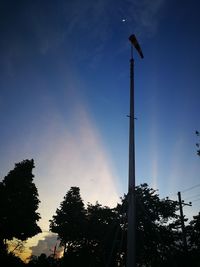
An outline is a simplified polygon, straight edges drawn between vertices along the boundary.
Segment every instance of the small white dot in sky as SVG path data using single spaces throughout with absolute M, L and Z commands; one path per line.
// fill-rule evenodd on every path
M 124 18 L 123 17 L 122 22 L 126 22 L 126 19 Z

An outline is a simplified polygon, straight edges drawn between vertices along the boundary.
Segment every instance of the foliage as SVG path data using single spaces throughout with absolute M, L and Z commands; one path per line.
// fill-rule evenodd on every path
M 0 258 L 0 260 L 1 266 L 8 267 L 8 266 L 17 267 L 24 267 L 26 266 L 24 262 L 18 257 L 16 256 L 12 253 L 5 253 L 3 256 L 1 253 Z
M 62 245 L 65 244 L 65 253 L 62 262 L 63 266 L 82 266 L 85 264 L 91 266 L 125 266 L 126 258 L 126 245 L 127 219 L 128 195 L 124 196 L 115 208 L 103 207 L 98 202 L 94 205 L 88 204 L 86 209 L 80 196 L 80 190 L 76 187 L 72 187 L 67 193 L 56 214 L 50 222 L 50 230 L 57 233 Z M 135 188 L 136 202 L 136 218 L 137 258 L 138 266 L 164 266 L 164 264 L 172 264 L 175 252 L 179 250 L 180 236 L 178 232 L 175 228 L 178 217 L 176 213 L 177 209 L 177 203 L 166 199 L 161 201 L 155 190 L 149 188 L 146 183 Z
M 60 205 L 60 209 L 56 209 L 56 215 L 54 215 L 52 220 L 50 220 L 50 230 L 53 232 L 57 233 L 61 242 L 65 249 L 65 251 L 71 249 L 72 249 L 72 243 L 74 248 L 84 236 L 84 231 L 86 219 L 85 215 L 85 211 L 83 202 L 80 196 L 80 189 L 77 187 L 71 187 L 71 188 L 67 193 L 63 201 Z
M 25 160 L 21 162 L 16 164 L 15 163 L 15 168 L 9 172 L 7 176 L 3 180 L 0 184 L 0 199 L 1 203 L 0 210 L 0 244 L 2 249 L 3 243 L 7 240 L 11 240 L 15 238 L 23 241 L 30 237 L 34 236 L 41 231 L 36 222 L 40 219 L 40 215 L 36 211 L 38 208 L 39 203 L 38 194 L 37 188 L 33 182 L 33 176 L 32 171 L 34 167 L 34 160 Z M 4 247 L 6 249 L 5 244 Z
M 50 267 L 48 266 L 55 267 L 53 266 L 57 267 L 59 261 L 55 259 L 51 256 L 48 256 L 47 258 L 46 254 L 42 253 L 38 256 L 31 256 L 29 263 L 28 264 L 27 263 L 28 267 Z
M 81 197 L 79 187 L 71 187 L 65 196 L 55 214 L 50 222 L 50 230 L 58 234 L 61 246 L 64 246 L 64 255 L 61 259 L 57 259 L 52 255 L 47 257 L 44 253 L 39 256 L 32 256 L 27 266 L 61 266 L 93 266 L 97 267 L 108 266 L 117 267 L 126 265 L 127 235 L 128 222 L 127 218 L 129 195 L 124 195 L 119 203 L 113 208 L 103 206 L 97 202 L 94 204 L 88 203 L 85 207 Z M 188 247 L 188 251 L 183 250 L 181 233 L 180 228 L 180 219 L 177 213 L 178 209 L 178 203 L 169 199 L 160 199 L 156 190 L 149 188 L 147 184 L 143 184 L 135 188 L 136 219 L 136 255 L 137 267 L 142 267 L 191 266 L 195 267 L 200 266 L 200 213 L 192 218 L 194 219 L 186 226 L 186 231 Z M 36 211 L 39 205 L 38 192 L 33 180 L 33 176 L 32 171 L 34 167 L 34 160 L 25 160 L 14 165 L 16 166 L 0 183 L 0 202 L 0 262 L 4 266 L 26 266 L 21 260 L 12 253 L 8 253 L 7 240 L 13 243 L 13 251 L 23 248 L 23 241 L 41 231 L 37 224 L 40 216 Z
M 109 262 L 109 264 L 114 266 L 114 262 L 117 256 L 117 248 L 119 245 L 117 233 L 118 234 L 120 230 L 120 219 L 116 209 L 112 209 L 108 207 L 100 205 L 97 201 L 95 205 L 89 204 L 87 206 L 87 228 L 86 235 L 88 250 L 94 252 L 90 256 L 90 260 L 93 264 L 98 263 L 98 266 L 106 266 Z
M 176 214 L 177 207 L 177 203 L 170 201 L 166 199 L 161 200 L 155 190 L 151 188 L 149 188 L 147 184 L 143 184 L 135 188 L 136 208 L 136 260 L 139 265 L 137 266 L 161 266 L 173 256 L 172 253 L 176 249 L 177 245 L 176 243 L 177 237 L 172 222 L 175 222 L 178 218 Z M 126 195 L 122 200 L 122 205 L 124 205 L 124 212 L 123 216 L 125 219 L 124 229 L 126 230 L 125 237 L 127 233 L 127 219 L 128 205 L 129 195 Z M 126 255 L 126 242 L 124 242 L 123 250 L 123 254 Z M 125 265 L 126 258 L 124 257 L 123 265 Z M 118 203 L 118 209 L 120 209 L 120 205 Z
M 189 234 L 190 232 L 189 239 L 189 243 L 191 248 L 198 251 L 199 254 L 200 252 L 200 212 L 198 215 L 194 216 L 193 215 L 193 220 L 191 221 L 190 222 L 189 226 L 187 227 L 188 229 Z
M 27 241 L 18 240 L 20 239 L 13 238 L 13 239 L 8 241 L 7 243 L 8 249 L 9 252 L 15 254 L 15 256 L 19 256 L 25 249 L 25 242 Z

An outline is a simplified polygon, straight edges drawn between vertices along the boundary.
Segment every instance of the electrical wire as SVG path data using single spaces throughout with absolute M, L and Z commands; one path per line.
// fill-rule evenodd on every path
M 200 183 L 198 184 L 197 184 L 191 187 L 187 188 L 183 190 L 181 190 L 181 193 L 184 193 L 192 190 L 198 187 L 200 187 Z M 178 193 L 172 193 L 167 196 L 170 197 L 170 198 L 178 195 L 176 194 Z M 187 200 L 189 198 L 188 196 Z
M 200 192 L 199 194 L 194 195 L 186 198 L 185 200 L 192 200 L 190 199 L 195 198 L 199 196 L 200 196 Z
M 192 203 L 195 202 L 200 201 L 200 198 L 193 200 Z
M 192 190 L 198 187 L 200 187 L 200 184 L 196 184 L 198 185 L 195 185 L 186 189 L 181 191 L 183 193 L 187 192 L 188 191 Z

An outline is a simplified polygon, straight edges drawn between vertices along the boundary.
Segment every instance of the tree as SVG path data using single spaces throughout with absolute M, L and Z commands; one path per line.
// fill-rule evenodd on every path
M 33 181 L 33 176 L 32 171 L 34 167 L 34 163 L 33 159 L 31 160 L 23 160 L 22 162 L 15 164 L 15 168 L 9 172 L 7 176 L 3 180 L 0 184 L 0 199 L 1 203 L 0 210 L 0 241 L 2 246 L 4 240 L 11 240 L 14 238 L 24 241 L 24 240 L 37 234 L 42 231 L 38 225 L 37 226 L 37 222 L 40 218 L 40 214 L 35 211 L 38 209 L 39 202 L 37 189 Z
M 190 227 L 191 225 L 190 232 L 190 239 L 189 237 L 190 245 L 191 247 L 198 250 L 199 253 L 200 251 L 200 212 L 198 215 L 194 216 L 193 215 L 193 219 L 194 220 L 190 221 Z
M 119 238 L 120 222 L 117 210 L 114 208 L 112 209 L 106 206 L 102 206 L 97 201 L 95 205 L 89 204 L 87 206 L 87 229 L 85 237 L 87 241 L 87 246 L 86 246 L 88 253 L 87 259 L 89 259 L 91 266 L 115 266 L 119 244 Z
M 63 266 L 86 266 L 89 264 L 92 266 L 106 266 L 107 261 L 111 260 L 111 253 L 116 227 L 118 227 L 117 220 L 117 215 L 116 210 L 101 206 L 98 202 L 94 205 L 88 204 L 86 210 L 80 195 L 80 189 L 77 187 L 71 187 L 64 198 L 60 205 L 60 208 L 56 210 L 56 214 L 50 222 L 50 231 L 57 233 L 62 245 L 64 246 L 64 257 L 62 261 Z
M 187 257 L 189 260 L 190 266 L 196 267 L 200 266 L 200 213 L 199 213 L 195 216 L 193 216 L 193 218 L 186 227 L 187 233 L 187 242 L 188 248 Z
M 85 227 L 86 218 L 84 205 L 80 195 L 80 189 L 77 187 L 71 187 L 69 191 L 66 194 L 63 201 L 60 205 L 60 208 L 56 210 L 56 215 L 54 215 L 52 220 L 50 220 L 50 230 L 55 233 L 57 233 L 60 240 L 63 247 L 64 245 L 64 254 L 68 250 L 67 252 L 76 250 L 80 245 L 80 243 L 84 237 Z
M 28 264 L 26 264 L 30 267 L 45 267 L 54 266 L 52 262 L 51 263 L 51 258 L 46 256 L 47 255 L 43 253 L 38 256 L 34 256 L 33 254 L 30 258 L 30 260 Z
M 51 221 L 50 229 L 58 234 L 62 244 L 65 245 L 65 252 L 63 260 L 63 266 L 107 266 L 125 266 L 126 256 L 127 213 L 128 201 L 128 195 L 125 195 L 121 202 L 115 208 L 103 207 L 98 202 L 94 205 L 88 204 L 85 210 L 80 194 L 79 188 L 72 187 L 65 196 L 64 200 L 61 204 L 60 209 L 57 209 L 56 214 Z M 178 217 L 176 214 L 177 208 L 177 203 L 166 199 L 161 200 L 155 190 L 149 188 L 147 183 L 136 187 L 136 227 L 137 249 L 136 253 L 137 257 L 137 266 L 147 266 L 152 267 L 173 265 L 173 261 L 175 254 L 179 249 L 180 237 L 178 232 L 175 228 Z
M 1 255 L 0 260 L 1 266 L 5 266 L 5 267 L 9 266 L 16 267 L 25 267 L 26 265 L 21 259 L 12 253 L 7 254 L 9 255 Z
M 177 207 L 177 203 L 173 202 L 168 199 L 160 199 L 158 194 L 156 190 L 149 188 L 147 184 L 143 184 L 135 188 L 136 202 L 136 256 L 137 266 L 145 266 L 154 267 L 159 266 L 159 267 L 172 264 L 174 253 L 177 248 L 177 239 L 179 239 L 179 236 L 175 227 L 178 216 L 176 214 Z M 118 209 L 122 219 L 124 218 L 123 228 L 125 237 L 127 234 L 127 221 L 128 199 L 129 195 L 125 195 L 123 199 L 121 204 L 118 204 Z M 125 266 L 126 258 L 126 238 L 123 243 L 123 249 L 121 250 L 121 254 L 124 255 L 123 263 Z

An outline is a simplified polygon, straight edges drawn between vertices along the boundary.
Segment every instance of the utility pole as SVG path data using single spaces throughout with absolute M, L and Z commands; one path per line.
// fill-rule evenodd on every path
M 127 241 L 127 267 L 135 267 L 136 265 L 136 229 L 136 222 L 135 217 L 136 213 L 135 208 L 135 152 L 135 127 L 134 123 L 135 119 L 134 108 L 134 68 L 133 49 L 133 45 L 138 52 L 141 58 L 143 58 L 143 54 L 139 44 L 136 39 L 135 35 L 130 35 L 129 39 L 132 45 L 131 47 L 130 70 L 130 103 L 129 126 L 129 170 L 128 193 L 128 218 Z
M 180 211 L 181 228 L 182 230 L 182 236 L 184 251 L 187 252 L 188 250 L 187 244 L 186 233 L 184 221 L 183 209 L 183 205 L 192 206 L 191 202 L 187 203 L 185 203 L 185 202 L 181 200 L 181 192 L 178 192 L 178 200 Z

